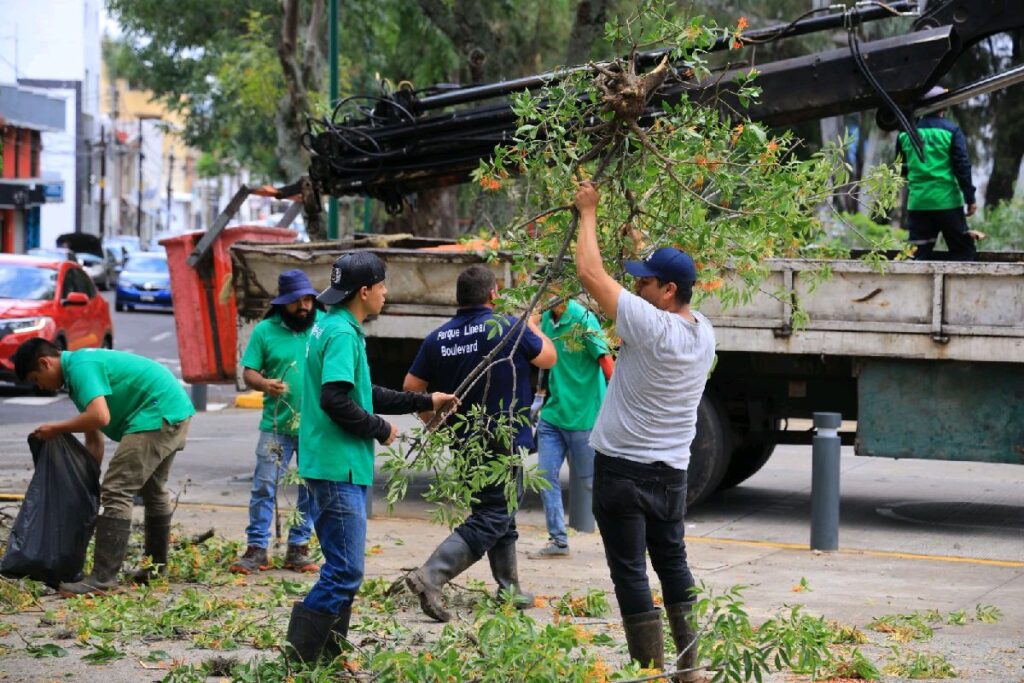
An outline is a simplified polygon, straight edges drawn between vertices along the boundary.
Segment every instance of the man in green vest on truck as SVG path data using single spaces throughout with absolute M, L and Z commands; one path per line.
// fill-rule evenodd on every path
M 943 117 L 942 111 L 924 116 L 918 120 L 916 127 L 923 143 L 923 156 L 919 156 L 906 132 L 899 132 L 897 143 L 897 159 L 901 160 L 908 186 L 907 205 L 907 225 L 910 243 L 916 247 L 914 258 L 918 260 L 930 260 L 935 257 L 934 249 L 940 233 L 947 244 L 949 261 L 974 261 L 978 257 L 974 242 L 982 236 L 968 230 L 966 218 L 973 215 L 977 208 L 970 161 L 965 137 L 960 128 Z M 926 95 L 927 100 L 945 93 L 946 88 L 934 87 Z

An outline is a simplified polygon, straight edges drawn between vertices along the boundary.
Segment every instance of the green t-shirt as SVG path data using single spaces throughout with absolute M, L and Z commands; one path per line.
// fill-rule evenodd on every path
M 125 434 L 162 429 L 163 422 L 176 424 L 194 415 L 195 411 L 189 398 L 176 377 L 166 368 L 153 360 L 127 352 L 99 349 L 84 349 L 61 354 L 61 366 L 69 396 L 79 411 L 84 411 L 90 402 L 100 396 L 105 396 L 111 420 L 101 431 L 114 441 L 120 441 Z
M 359 438 L 342 429 L 320 408 L 320 394 L 324 384 L 342 381 L 353 384 L 350 395 L 356 404 L 368 412 L 373 412 L 372 386 L 366 352 L 363 329 L 345 306 L 334 306 L 313 325 L 306 348 L 305 369 L 302 382 L 302 416 L 299 434 L 300 453 L 299 474 L 305 478 L 347 482 L 371 486 L 373 474 L 374 444 L 372 439 Z
M 278 398 L 265 394 L 260 430 L 295 436 L 298 432 L 299 416 L 298 412 L 305 359 L 305 348 L 312 326 L 303 331 L 295 331 L 288 327 L 279 315 L 275 314 L 256 324 L 242 359 L 243 366 L 261 373 L 265 378 L 284 381 L 288 386 L 287 392 Z M 315 308 L 312 314 L 318 317 L 322 314 Z
M 569 299 L 566 310 L 556 323 L 550 310 L 542 315 L 541 329 L 554 343 L 558 356 L 557 363 L 550 369 L 548 382 L 549 396 L 540 414 L 544 421 L 561 429 L 576 431 L 591 430 L 594 425 L 606 391 L 606 379 L 596 359 L 611 352 L 599 323 L 594 315 L 578 302 Z

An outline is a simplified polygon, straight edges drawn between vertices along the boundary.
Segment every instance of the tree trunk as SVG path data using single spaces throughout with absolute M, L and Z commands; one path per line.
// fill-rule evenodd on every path
M 574 65 L 586 63 L 589 59 L 594 42 L 603 34 L 605 23 L 607 19 L 607 0 L 580 0 L 576 8 L 574 24 L 570 36 L 566 59 L 566 65 Z
M 383 232 L 387 234 L 409 233 L 417 236 L 453 238 L 459 236 L 460 232 L 457 219 L 456 188 L 439 188 L 419 192 L 412 203 L 404 203 L 404 209 L 401 214 L 390 216 L 383 226 Z
M 1024 114 L 1024 90 L 1018 87 L 1011 87 L 992 97 L 992 108 L 995 114 L 993 123 L 992 142 L 990 146 L 993 159 L 993 166 L 985 194 L 985 205 L 992 208 L 1000 202 L 1012 199 L 1020 170 L 1021 162 L 1024 157 L 1024 131 L 1020 124 Z M 1012 63 L 1019 63 L 1024 52 L 1024 31 L 1015 31 L 1010 34 L 1013 41 L 1013 52 Z
M 306 35 L 311 44 L 306 45 L 305 58 L 313 64 L 300 64 L 298 57 L 300 50 L 298 32 L 300 8 L 298 0 L 285 0 L 281 37 L 277 50 L 286 86 L 286 94 L 279 103 L 275 119 L 277 131 L 277 150 L 280 166 L 289 179 L 296 179 L 308 171 L 309 158 L 300 141 L 305 131 L 306 120 L 311 110 L 308 95 L 309 91 L 317 89 L 322 81 L 322 55 L 318 50 L 317 31 L 322 31 L 323 15 L 323 0 L 312 0 L 309 25 Z

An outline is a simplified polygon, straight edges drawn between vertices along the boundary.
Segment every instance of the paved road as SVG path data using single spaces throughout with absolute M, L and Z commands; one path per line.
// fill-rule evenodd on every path
M 1024 466 L 860 458 L 843 449 L 841 546 L 867 551 L 964 557 L 1024 563 Z M 689 536 L 807 546 L 810 499 L 810 447 L 782 446 L 763 470 L 745 484 L 709 501 L 689 514 Z M 180 455 L 173 470 L 172 487 L 185 491 L 182 501 L 243 506 L 247 504 L 259 412 L 230 408 L 197 416 L 190 431 L 189 447 Z M 36 424 L 72 415 L 75 410 L 66 396 L 39 398 L 8 388 L 0 390 L 0 492 L 21 493 L 32 475 L 24 439 Z M 165 313 L 115 313 L 115 347 L 156 358 L 180 375 L 172 315 Z M 544 526 L 538 498 L 534 495 L 527 500 L 522 522 Z M 232 386 L 210 387 L 210 401 L 230 404 L 235 393 Z M 422 506 L 410 501 L 400 506 L 401 515 L 423 515 Z M 375 510 L 382 513 L 384 506 L 378 498 Z M 411 419 L 398 423 L 409 427 Z M 114 445 L 107 443 L 109 457 Z
M 118 313 L 114 309 L 114 292 L 106 292 L 102 295 L 109 302 L 114 328 L 114 344 L 116 349 L 132 352 L 154 359 L 166 366 L 180 379 L 181 373 L 173 314 L 157 310 Z M 0 383 L 0 426 L 24 423 L 39 423 L 72 416 L 76 410 L 65 394 L 54 397 L 39 397 L 8 384 Z M 225 404 L 233 400 L 234 387 L 214 385 L 208 389 L 209 402 Z

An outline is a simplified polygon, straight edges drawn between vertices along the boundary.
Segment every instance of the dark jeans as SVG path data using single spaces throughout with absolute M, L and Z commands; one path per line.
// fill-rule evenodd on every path
M 665 604 L 670 605 L 690 600 L 694 579 L 688 567 L 684 538 L 684 523 L 687 471 L 674 469 L 664 464 L 644 464 L 605 455 L 598 451 L 595 458 L 593 509 L 600 533 L 621 613 L 625 616 L 653 611 L 654 606 L 647 574 L 645 551 L 650 555 L 652 564 L 660 580 Z
M 481 557 L 492 548 L 516 542 L 518 538 L 515 515 L 523 496 L 523 477 L 520 469 L 517 479 L 517 499 L 516 509 L 509 513 L 503 486 L 487 486 L 476 495 L 476 501 L 471 506 L 471 513 L 464 522 L 455 529 L 475 554 Z
M 318 579 L 304 600 L 304 605 L 311 610 L 327 614 L 338 614 L 342 609 L 351 605 L 362 582 L 364 573 L 365 540 L 367 524 L 365 504 L 368 486 L 317 479 L 305 479 L 312 502 L 313 521 L 324 558 Z
M 973 261 L 977 259 L 977 253 L 974 241 L 967 233 L 968 228 L 963 207 L 942 210 L 908 211 L 908 220 L 909 242 L 917 247 L 914 260 L 931 260 L 935 257 L 934 250 L 938 236 L 941 232 L 948 249 L 948 255 L 943 255 L 950 261 Z

